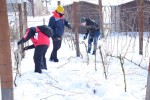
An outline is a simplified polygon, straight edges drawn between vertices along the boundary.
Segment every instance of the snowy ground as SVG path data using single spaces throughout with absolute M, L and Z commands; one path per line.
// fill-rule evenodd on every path
M 98 51 L 97 54 L 96 64 L 97 72 L 95 69 L 95 56 L 89 54 L 89 64 L 87 64 L 87 57 L 85 47 L 85 45 L 81 43 L 84 36 L 80 35 L 80 47 L 81 53 L 83 57 L 76 57 L 76 52 L 74 48 L 72 48 L 71 42 L 67 42 L 64 38 L 61 49 L 58 52 L 58 56 L 59 62 L 57 63 L 49 61 L 50 54 L 52 50 L 52 42 L 49 48 L 46 55 L 47 60 L 48 70 L 43 70 L 43 74 L 34 73 L 34 66 L 33 57 L 34 49 L 26 51 L 25 57 L 21 63 L 21 77 L 18 76 L 16 81 L 17 87 L 14 87 L 14 100 L 145 100 L 146 89 L 147 75 L 147 70 L 140 67 L 126 60 L 124 62 L 125 73 L 126 73 L 127 92 L 125 92 L 124 85 L 124 80 L 122 71 L 120 63 L 117 58 L 113 58 L 109 59 L 109 63 L 106 65 L 107 71 L 107 79 L 105 79 L 101 58 Z M 136 52 L 131 52 L 127 53 L 127 57 L 131 57 L 133 55 L 134 62 L 140 62 L 140 58 L 142 58 L 138 53 L 138 47 Z M 141 65 L 146 69 L 149 60 L 145 60 L 144 64 Z M 99 40 L 99 44 L 101 44 L 104 40 Z M 136 41 L 136 42 L 138 46 L 138 41 Z M 35 25 L 42 24 L 39 23 Z M 87 41 L 84 42 L 87 43 Z M 114 38 L 116 37 L 111 37 Z

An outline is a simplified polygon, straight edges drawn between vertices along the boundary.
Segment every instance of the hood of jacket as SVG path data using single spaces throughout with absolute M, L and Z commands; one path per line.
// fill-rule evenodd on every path
M 55 11 L 51 12 L 53 13 L 54 18 L 58 18 L 59 19 L 64 18 L 64 16 L 60 17 L 60 15 Z
M 43 26 L 37 26 L 41 31 L 42 33 L 49 37 L 52 37 L 53 36 L 53 32 L 51 28 L 45 25 L 41 25 Z

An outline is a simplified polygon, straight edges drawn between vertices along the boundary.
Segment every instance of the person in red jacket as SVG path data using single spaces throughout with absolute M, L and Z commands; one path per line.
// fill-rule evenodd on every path
M 31 39 L 31 40 L 33 43 L 33 45 L 28 46 L 23 49 L 25 50 L 35 48 L 34 55 L 33 59 L 34 57 L 35 68 L 34 72 L 42 73 L 42 70 L 40 69 L 47 69 L 47 67 L 45 55 L 50 44 L 50 39 L 48 38 L 52 37 L 53 33 L 52 29 L 45 25 L 41 25 L 43 26 L 31 27 L 26 30 L 26 33 L 22 39 L 18 41 L 17 45 L 18 43 L 18 45 L 24 43 L 30 39 Z

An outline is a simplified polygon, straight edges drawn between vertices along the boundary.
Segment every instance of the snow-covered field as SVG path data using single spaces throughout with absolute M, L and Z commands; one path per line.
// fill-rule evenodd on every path
M 46 55 L 48 70 L 43 70 L 43 74 L 34 73 L 34 66 L 33 57 L 34 49 L 26 51 L 25 57 L 21 63 L 21 77 L 18 76 L 16 81 L 17 87 L 14 87 L 14 100 L 144 100 L 146 94 L 147 72 L 148 63 L 149 56 L 147 52 L 150 52 L 149 45 L 147 46 L 147 50 L 144 49 L 144 53 L 143 56 L 138 54 L 138 38 L 135 39 L 128 36 L 120 36 L 119 40 L 116 40 L 119 38 L 115 35 L 113 35 L 107 39 L 103 39 L 99 40 L 99 45 L 101 45 L 102 50 L 103 54 L 110 52 L 114 56 L 121 54 L 121 55 L 125 55 L 126 58 L 131 59 L 138 64 L 141 62 L 141 67 L 134 64 L 127 60 L 124 60 L 124 66 L 126 77 L 125 75 L 126 80 L 127 90 L 125 93 L 125 87 L 123 74 L 119 59 L 115 57 L 104 57 L 106 70 L 107 74 L 107 79 L 105 79 L 104 71 L 100 54 L 98 48 L 96 60 L 96 65 L 95 62 L 95 56 L 90 54 L 89 55 L 89 64 L 87 64 L 87 59 L 88 57 L 86 53 L 85 45 L 82 43 L 83 39 L 83 35 L 79 35 L 80 45 L 80 50 L 83 57 L 76 57 L 76 53 L 75 48 L 72 48 L 71 42 L 64 38 L 61 48 L 58 52 L 58 56 L 59 62 L 57 63 L 48 61 L 52 50 L 52 41 Z M 38 18 L 28 18 L 28 21 L 36 21 L 44 19 L 40 17 Z M 42 22 L 34 23 L 29 22 L 29 27 L 32 26 L 44 24 Z M 49 17 L 45 17 L 47 21 Z M 120 41 L 119 44 L 115 41 Z M 130 47 L 128 44 L 131 42 Z M 86 43 L 88 41 L 83 41 Z M 126 54 L 127 47 L 128 50 Z M 97 70 L 96 72 L 95 67 Z

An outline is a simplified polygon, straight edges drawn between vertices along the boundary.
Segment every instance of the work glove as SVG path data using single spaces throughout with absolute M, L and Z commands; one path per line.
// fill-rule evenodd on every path
M 69 23 L 68 25 L 68 29 L 70 29 L 71 31 L 72 27 Z
M 20 43 L 20 41 L 18 41 L 17 44 L 18 46 Z
M 28 50 L 28 47 L 30 46 L 27 46 L 23 48 L 23 51 Z
M 95 33 L 96 31 L 96 29 L 94 28 L 90 28 L 91 33 Z
M 87 35 L 86 34 L 83 38 L 84 40 L 87 39 Z

